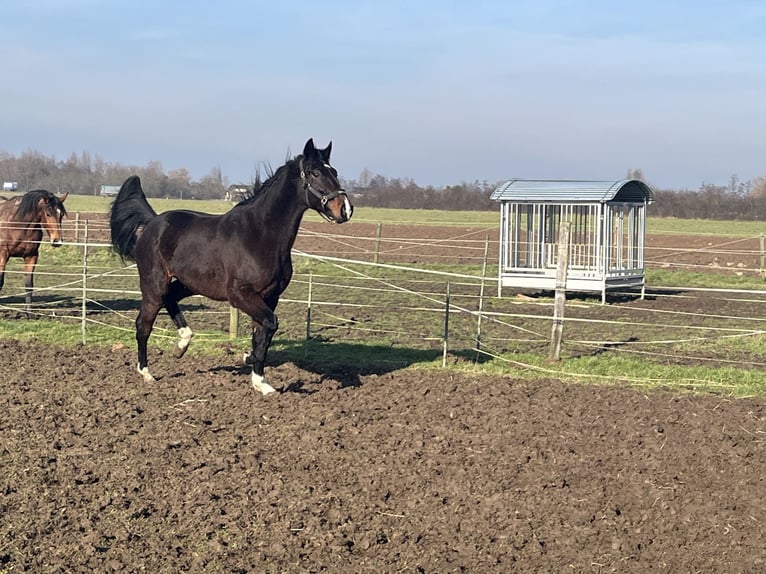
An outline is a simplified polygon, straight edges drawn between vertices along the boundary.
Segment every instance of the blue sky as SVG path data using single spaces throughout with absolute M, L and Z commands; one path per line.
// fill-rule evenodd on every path
M 696 189 L 703 183 L 727 184 L 732 174 L 746 180 L 766 174 L 766 2 L 758 0 L 620 2 L 616 1 L 410 0 L 237 1 L 47 0 L 19 2 L 0 1 L 0 150 L 17 155 L 31 148 L 60 159 L 86 151 L 109 162 L 140 166 L 158 160 L 166 171 L 186 166 L 195 180 L 219 166 L 229 182 L 250 181 L 260 164 L 281 165 L 288 152 L 299 153 L 309 136 L 322 146 L 333 140 L 333 163 L 345 179 L 357 179 L 363 170 L 437 186 L 476 180 L 494 182 L 509 178 L 621 179 L 630 168 L 641 169 L 647 182 L 658 188 Z

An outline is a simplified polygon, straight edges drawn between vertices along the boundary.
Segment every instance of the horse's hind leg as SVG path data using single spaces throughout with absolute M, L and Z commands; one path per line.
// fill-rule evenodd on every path
M 179 340 L 174 348 L 174 357 L 178 359 L 182 357 L 185 353 L 193 336 L 193 332 L 187 323 L 179 305 L 180 300 L 192 294 L 192 292 L 181 283 L 176 280 L 170 283 L 168 290 L 164 297 L 164 305 L 172 321 L 178 330 Z
M 139 313 L 136 319 L 136 337 L 138 353 L 138 371 L 142 376 L 145 382 L 154 382 L 155 378 L 151 374 L 148 369 L 147 348 L 147 343 L 153 328 L 154 323 L 161 307 L 161 303 L 150 301 L 144 296 L 141 305 Z

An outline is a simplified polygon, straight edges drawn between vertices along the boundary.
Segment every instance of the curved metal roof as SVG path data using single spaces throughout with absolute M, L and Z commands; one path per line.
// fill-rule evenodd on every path
M 634 203 L 651 203 L 654 199 L 653 191 L 644 183 L 636 179 L 611 181 L 557 180 L 535 180 L 511 179 L 497 186 L 490 196 L 492 200 L 505 201 L 528 202 L 582 203 L 605 202 Z

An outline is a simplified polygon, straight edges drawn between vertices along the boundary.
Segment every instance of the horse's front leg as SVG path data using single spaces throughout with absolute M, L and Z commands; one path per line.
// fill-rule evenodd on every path
M 252 331 L 252 352 L 249 357 L 249 361 L 253 369 L 251 376 L 253 389 L 260 391 L 264 395 L 275 392 L 275 389 L 266 382 L 264 375 L 264 371 L 266 356 L 274 334 L 278 327 L 278 319 L 272 311 L 270 317 L 261 317 L 259 320 L 253 319 Z
M 2 290 L 4 283 L 4 279 L 6 266 L 8 257 L 5 253 L 0 256 L 0 290 Z
M 265 381 L 264 371 L 266 356 L 274 334 L 278 327 L 278 319 L 273 311 L 260 296 L 254 294 L 248 297 L 240 297 L 236 295 L 230 298 L 230 303 L 249 315 L 252 319 L 252 352 L 245 356 L 245 363 L 251 365 L 252 369 L 251 379 L 253 388 L 265 395 L 275 392 L 274 388 Z
M 32 255 L 24 257 L 25 290 L 26 318 L 31 319 L 31 312 L 32 292 L 34 288 L 34 279 L 33 281 L 34 272 L 38 259 L 38 255 Z

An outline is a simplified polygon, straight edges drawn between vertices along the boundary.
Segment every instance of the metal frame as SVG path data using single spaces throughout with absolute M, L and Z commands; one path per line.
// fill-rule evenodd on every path
M 602 302 L 606 302 L 606 291 L 640 287 L 642 299 L 645 293 L 645 258 L 646 207 L 653 198 L 650 190 L 640 202 L 634 194 L 629 197 L 630 201 L 621 201 L 616 191 L 614 200 L 605 199 L 585 201 L 576 199 L 567 202 L 558 194 L 555 201 L 525 198 L 516 201 L 506 193 L 500 198 L 500 244 L 498 296 L 502 294 L 502 287 L 555 290 L 558 233 L 562 221 L 570 221 L 570 236 L 567 290 L 602 292 Z

